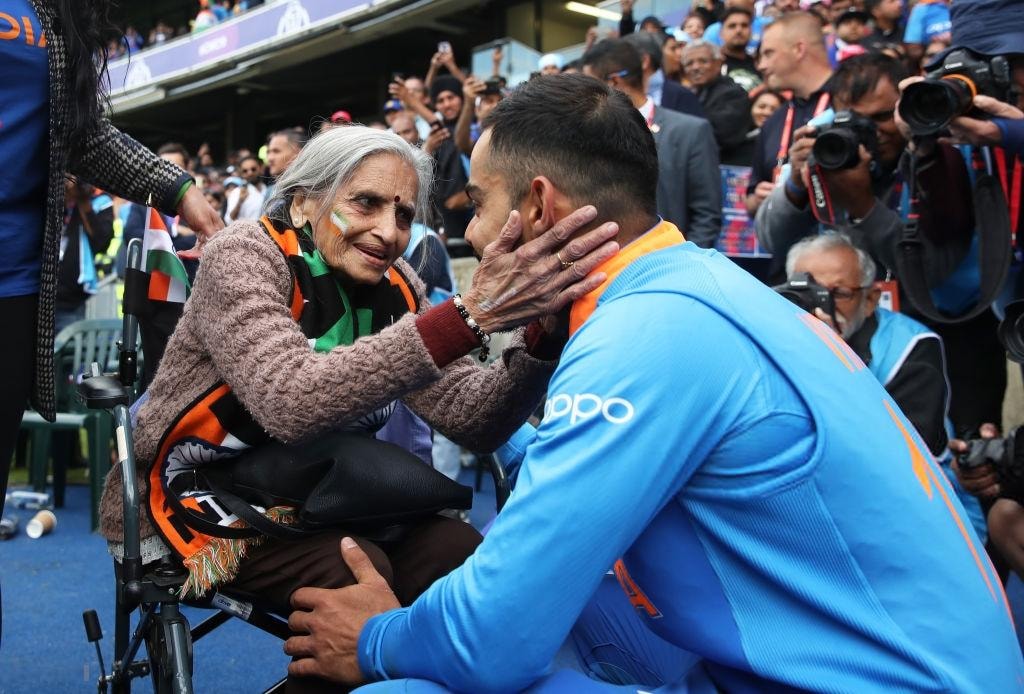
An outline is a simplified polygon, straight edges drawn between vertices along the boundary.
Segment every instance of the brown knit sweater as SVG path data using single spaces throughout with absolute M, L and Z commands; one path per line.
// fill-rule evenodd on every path
M 142 406 L 134 433 L 138 487 L 145 506 L 148 493 L 147 475 L 161 438 L 178 414 L 218 381 L 225 381 L 254 418 L 273 438 L 286 443 L 297 442 L 356 419 L 398 398 L 446 437 L 475 450 L 493 450 L 521 425 L 541 399 L 556 363 L 535 358 L 527 352 L 521 334 L 490 368 L 479 368 L 468 355 L 439 366 L 423 339 L 436 346 L 439 331 L 447 326 L 465 330 L 456 313 L 453 327 L 450 303 L 427 310 L 423 284 L 413 281 L 423 307 L 419 316 L 407 315 L 381 332 L 325 353 L 314 353 L 290 313 L 291 276 L 282 252 L 262 227 L 255 222 L 237 222 L 221 232 L 207 245 L 192 293 L 149 390 L 149 400 Z M 100 507 L 100 531 L 108 540 L 119 543 L 123 539 L 121 474 L 118 465 L 108 473 Z M 156 534 L 147 513 L 142 513 L 141 536 L 144 540 Z M 464 355 L 472 346 L 471 339 L 460 351 Z M 407 278 L 415 274 L 405 265 Z

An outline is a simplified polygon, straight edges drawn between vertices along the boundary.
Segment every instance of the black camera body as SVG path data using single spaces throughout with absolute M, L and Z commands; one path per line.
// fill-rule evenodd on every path
M 503 85 L 501 80 L 497 78 L 492 78 L 485 81 L 485 87 L 482 93 L 484 95 L 498 95 L 502 94 Z
M 1004 438 L 966 440 L 968 450 L 957 457 L 957 465 L 964 471 L 971 470 L 984 465 L 993 465 L 1000 487 L 1000 497 L 1010 499 L 1024 504 L 1024 427 L 1016 427 Z
M 830 291 L 822 285 L 818 284 L 809 272 L 794 273 L 791 279 L 785 283 L 771 288 L 776 292 L 802 309 L 813 315 L 816 308 L 820 308 L 833 320 L 833 324 L 838 326 L 835 311 L 835 303 Z
M 984 95 L 1008 102 L 1012 83 L 1009 62 L 1005 56 L 982 57 L 966 49 L 958 49 L 950 52 L 939 67 L 926 75 L 924 80 L 910 85 L 903 91 L 899 107 L 900 115 L 915 136 L 931 136 L 946 130 L 953 119 L 966 115 L 982 119 L 990 117 L 973 107 L 973 96 Z
M 817 135 L 812 150 L 815 163 L 825 170 L 839 170 L 853 168 L 860 162 L 859 146 L 863 144 L 871 155 L 873 160 L 877 160 L 878 144 L 877 126 L 874 121 L 853 111 L 845 110 L 836 113 L 831 124 Z

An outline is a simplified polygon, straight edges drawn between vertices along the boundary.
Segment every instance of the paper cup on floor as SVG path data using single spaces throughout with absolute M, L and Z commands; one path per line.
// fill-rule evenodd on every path
M 26 525 L 26 534 L 33 539 L 37 539 L 43 535 L 52 532 L 56 525 L 57 520 L 55 515 L 52 511 L 44 509 L 39 511 Z

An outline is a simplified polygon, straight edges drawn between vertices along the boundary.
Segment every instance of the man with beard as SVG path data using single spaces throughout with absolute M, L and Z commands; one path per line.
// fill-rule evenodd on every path
M 463 105 L 462 84 L 458 79 L 450 75 L 442 75 L 433 80 L 430 89 L 430 94 L 440 120 L 431 124 L 433 130 L 443 127 L 449 133 L 431 153 L 436 163 L 436 184 L 432 193 L 432 203 L 440 216 L 445 238 L 463 238 L 470 216 L 470 202 L 464 191 L 467 181 L 467 166 L 455 143 L 455 128 Z
M 832 81 L 832 99 L 836 111 L 850 110 L 874 122 L 877 131 L 877 148 L 873 154 L 861 145 L 859 163 L 854 167 L 822 172 L 822 178 L 836 212 L 836 224 L 849 234 L 855 244 L 869 252 L 875 261 L 888 268 L 895 267 L 894 255 L 904 224 L 901 212 L 903 186 L 897 165 L 907 142 L 893 118 L 899 94 L 897 85 L 907 75 L 902 64 L 894 58 L 879 54 L 867 54 L 848 59 L 841 64 Z M 797 241 L 818 231 L 820 222 L 814 216 L 807 187 L 807 161 L 820 131 L 813 126 L 806 126 L 795 131 L 790 154 L 790 169 L 758 211 L 755 225 L 759 240 L 774 254 L 777 272 L 791 245 Z
M 878 306 L 881 290 L 875 285 L 876 265 L 864 250 L 856 247 L 846 234 L 827 234 L 809 237 L 797 243 L 790 249 L 786 259 L 787 278 L 792 280 L 795 273 L 809 273 L 817 283 L 828 289 L 834 301 L 836 323 L 819 308 L 814 313 L 836 330 L 882 384 L 920 434 L 933 455 L 940 458 L 946 449 L 947 437 L 944 425 L 948 401 L 948 391 L 942 343 L 938 335 L 914 319 Z
M 751 28 L 752 16 L 751 11 L 743 7 L 732 7 L 726 10 L 721 25 L 721 52 L 724 63 L 723 73 L 749 92 L 756 87 L 762 84 L 762 78 L 757 69 L 756 61 L 746 50 L 751 41 Z
M 223 221 L 227 224 L 240 220 L 257 220 L 260 216 L 266 187 L 262 180 L 263 165 L 256 156 L 247 156 L 239 162 L 238 172 L 245 183 L 232 190 L 228 195 L 227 202 L 227 210 Z

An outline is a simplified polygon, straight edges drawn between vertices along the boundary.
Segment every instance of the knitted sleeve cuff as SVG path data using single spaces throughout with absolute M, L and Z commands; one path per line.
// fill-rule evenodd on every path
M 417 316 L 416 326 L 424 343 L 438 368 L 442 368 L 480 346 L 478 338 L 461 317 L 452 300 L 448 300 Z
M 187 184 L 194 181 L 191 175 L 183 171 L 174 182 L 173 185 L 166 189 L 161 197 L 154 195 L 152 199 L 154 205 L 163 213 L 173 216 L 177 214 L 177 208 L 187 189 Z

